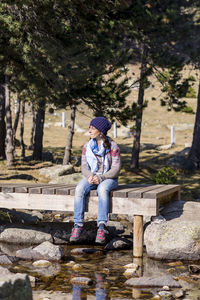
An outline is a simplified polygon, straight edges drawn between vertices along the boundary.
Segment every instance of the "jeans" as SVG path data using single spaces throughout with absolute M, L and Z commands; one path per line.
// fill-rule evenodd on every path
M 107 179 L 103 181 L 99 184 L 98 185 L 94 184 L 90 184 L 86 178 L 83 178 L 77 185 L 75 190 L 74 207 L 74 223 L 80 224 L 81 225 L 83 223 L 85 210 L 85 200 L 86 196 L 90 191 L 91 190 L 97 189 L 98 199 L 98 216 L 97 223 L 103 222 L 106 223 L 108 219 L 110 191 L 118 187 L 118 180 L 116 179 Z

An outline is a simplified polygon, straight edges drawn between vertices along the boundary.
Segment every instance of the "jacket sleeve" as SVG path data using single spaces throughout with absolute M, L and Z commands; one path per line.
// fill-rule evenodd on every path
M 121 161 L 120 150 L 116 142 L 112 141 L 111 144 L 111 150 L 108 154 L 110 155 L 111 163 L 110 169 L 105 173 L 101 175 L 98 175 L 101 181 L 105 180 L 106 179 L 118 178 L 120 172 L 121 166 Z
M 88 167 L 86 159 L 86 152 L 87 142 L 83 147 L 82 152 L 81 163 L 81 167 L 82 175 L 87 178 L 88 178 L 94 174 L 91 171 L 91 170 L 88 169 Z

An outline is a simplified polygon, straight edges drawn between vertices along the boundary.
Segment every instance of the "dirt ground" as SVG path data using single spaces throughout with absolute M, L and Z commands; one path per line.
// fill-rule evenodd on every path
M 140 170 L 137 172 L 133 172 L 129 169 L 133 142 L 133 136 L 127 137 L 118 137 L 115 139 L 121 149 L 123 166 L 120 178 L 120 183 L 129 183 L 136 182 L 140 183 L 153 182 L 153 177 L 160 168 L 166 165 L 166 161 L 171 157 L 175 156 L 178 152 L 191 145 L 195 115 L 181 112 L 167 111 L 167 107 L 162 107 L 159 100 L 161 96 L 160 88 L 152 76 L 151 81 L 152 86 L 145 91 L 145 98 L 148 102 L 148 106 L 144 109 L 143 117 L 141 143 L 150 145 L 147 150 L 141 150 L 140 157 Z M 62 117 L 62 111 L 56 111 L 54 114 L 46 113 L 44 136 L 44 152 L 52 152 L 54 159 L 54 163 L 62 163 L 67 134 L 67 128 L 62 128 L 60 124 Z M 50 162 L 44 162 L 22 161 L 20 158 L 20 149 L 16 148 L 17 155 L 15 166 L 11 169 L 7 170 L 5 161 L 0 163 L 0 182 L 47 182 L 47 179 L 39 175 L 39 169 L 50 164 Z M 189 200 L 200 198 L 199 194 L 200 192 L 200 171 L 193 174 L 186 174 L 181 170 L 177 170 L 178 176 L 178 182 L 182 187 L 182 198 Z M 87 131 L 89 122 L 93 116 L 91 111 L 80 105 L 76 115 L 76 126 Z M 76 129 L 73 141 L 73 151 L 72 155 L 80 155 L 82 146 L 88 139 L 88 136 Z M 27 107 L 25 117 L 25 130 L 24 134 L 25 144 L 28 146 L 30 142 L 31 122 L 31 113 Z M 170 144 L 170 128 L 173 124 L 175 128 L 175 146 L 167 150 L 157 150 L 152 145 L 165 145 Z M 128 102 L 137 101 L 138 88 L 133 88 L 131 93 L 128 98 Z M 196 98 L 188 98 L 187 100 L 189 107 L 190 105 L 196 113 Z M 131 72 L 134 71 L 136 79 L 139 70 L 131 65 Z M 30 157 L 32 153 L 30 150 L 26 150 L 26 157 Z M 70 112 L 67 109 L 67 126 Z M 151 100 L 152 96 L 156 98 L 156 102 Z M 19 138 L 19 127 L 17 133 L 17 138 Z M 190 74 L 191 70 L 187 70 L 187 74 Z M 114 132 L 111 128 L 110 135 Z M 197 94 L 197 83 L 195 89 Z M 130 127 L 135 124 L 129 124 Z M 58 126 L 55 126 L 56 121 Z

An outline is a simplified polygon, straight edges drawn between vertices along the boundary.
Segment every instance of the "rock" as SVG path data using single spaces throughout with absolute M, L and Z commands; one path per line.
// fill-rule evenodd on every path
M 184 291 L 181 289 L 175 293 L 174 297 L 177 299 L 177 298 L 181 298 L 185 295 L 185 291 Z
M 138 265 L 134 263 L 130 263 L 128 264 L 123 266 L 123 268 L 128 269 L 133 269 L 137 270 L 138 269 Z
M 15 274 L 8 271 L 7 269 L 0 267 L 0 297 L 2 300 L 4 299 L 8 299 L 13 300 L 11 299 L 24 300 L 32 300 L 32 290 L 29 278 L 26 274 L 21 274 L 17 273 Z
M 37 224 L 37 222 L 42 220 L 43 216 L 40 212 L 40 215 L 42 217 L 39 217 L 39 211 L 37 216 L 35 213 L 36 212 L 28 212 L 18 211 L 14 209 L 10 210 L 6 210 L 8 209 L 4 210 L 8 213 L 12 220 L 12 223 L 35 224 Z
M 129 239 L 121 238 L 116 238 L 112 239 L 105 247 L 105 250 L 114 250 L 131 249 L 132 247 L 132 241 L 127 240 Z
M 128 270 L 127 268 L 123 274 L 125 277 L 138 277 L 136 273 L 137 268 L 136 270 L 136 268 L 128 268 Z
M 56 275 L 60 273 L 61 271 L 61 265 L 57 263 L 53 262 L 55 263 L 49 265 L 49 266 L 44 267 L 38 266 L 39 267 L 34 267 L 34 273 L 37 273 L 44 277 L 51 277 Z
M 171 203 L 170 203 L 163 208 L 160 213 L 166 220 L 170 220 L 172 219 L 179 218 L 179 220 L 194 221 L 192 220 L 197 221 L 200 219 L 199 218 L 198 214 L 195 212 L 200 210 L 200 201 L 196 200 L 197 201 L 188 201 L 178 200 L 180 201 L 175 201 Z
M 144 243 L 146 246 L 147 255 L 152 258 L 160 259 L 193 260 L 200 260 L 200 220 L 196 221 L 194 216 L 194 221 L 186 221 L 179 218 L 170 220 L 160 224 L 156 224 L 152 223 L 146 227 L 144 235 Z
M 44 168 L 40 169 L 40 174 L 45 176 L 45 177 L 53 179 L 54 178 L 60 176 L 69 175 L 67 174 L 72 174 L 74 171 L 74 169 L 72 165 L 57 165 L 52 167 Z
M 157 147 L 156 149 L 159 150 L 167 150 L 172 148 L 174 146 L 172 144 L 168 144 L 166 145 L 162 145 Z
M 131 137 L 133 134 L 130 128 L 123 126 L 121 126 L 117 128 L 117 136 L 120 137 Z
M 172 165 L 170 166 L 181 168 L 179 167 L 183 168 L 184 166 L 185 161 L 189 153 L 190 149 L 190 147 L 186 147 L 186 148 L 179 152 L 173 157 L 171 158 L 167 161 L 167 165 Z
M 84 277 L 75 277 L 70 280 L 72 284 L 81 285 L 92 285 L 93 283 L 93 282 L 90 278 Z
M 80 255 L 91 254 L 100 255 L 104 254 L 104 251 L 102 250 L 91 248 L 75 248 L 71 250 L 71 255 Z
M 82 270 L 82 266 L 79 264 L 74 264 L 72 267 L 73 272 L 74 271 L 78 271 Z
M 193 273 L 191 274 L 195 273 L 198 274 L 196 273 L 200 273 L 200 266 L 196 265 L 189 265 L 188 268 L 190 273 Z
M 33 266 L 36 267 L 49 267 L 52 263 L 50 261 L 46 260 L 38 260 L 34 262 L 33 261 Z
M 77 184 L 83 177 L 84 176 L 80 173 L 73 173 L 75 174 L 71 174 L 63 176 L 59 176 L 53 179 L 48 183 L 52 184 Z
M 162 299 L 172 299 L 172 293 L 167 291 L 161 291 L 157 294 L 162 297 L 160 298 Z
M 44 230 L 42 227 L 41 230 L 36 230 L 31 228 L 31 227 L 24 228 L 20 228 L 8 227 L 10 228 L 5 228 L 3 232 L 0 233 L 0 241 L 3 242 L 17 244 L 21 243 L 22 244 L 39 244 L 45 241 L 53 241 L 52 237 L 49 233 L 45 232 L 43 232 Z
M 9 256 L 4 254 L 0 254 L 0 262 L 1 266 L 3 264 L 7 265 L 12 264 L 18 260 L 17 258 L 13 256 Z
M 162 275 L 164 276 L 154 277 L 145 277 L 145 276 L 137 278 L 131 278 L 126 281 L 125 284 L 129 286 L 141 288 L 144 287 L 163 287 L 163 285 L 166 285 L 172 288 L 180 288 L 181 286 L 178 282 L 174 280 L 172 276 L 168 275 Z
M 64 256 L 64 252 L 62 248 L 59 246 L 53 245 L 52 243 L 48 242 L 43 242 L 43 243 L 36 247 L 35 248 L 31 247 L 20 250 L 17 251 L 16 254 L 17 257 L 24 259 L 32 260 L 37 259 L 44 259 L 52 261 L 59 261 Z

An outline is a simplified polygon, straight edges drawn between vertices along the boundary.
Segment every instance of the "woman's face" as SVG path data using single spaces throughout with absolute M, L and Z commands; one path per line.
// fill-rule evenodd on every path
M 90 126 L 89 129 L 89 134 L 91 138 L 96 138 L 100 135 L 100 131 L 93 126 Z

